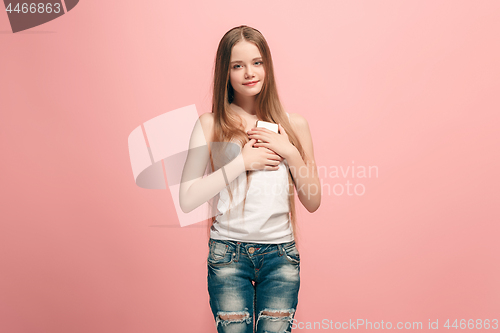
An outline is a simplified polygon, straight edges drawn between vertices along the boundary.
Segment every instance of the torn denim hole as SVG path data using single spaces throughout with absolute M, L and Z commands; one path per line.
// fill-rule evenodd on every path
M 288 321 L 290 324 L 293 320 L 293 315 L 295 311 L 295 309 L 280 310 L 272 309 L 265 309 L 259 312 L 256 323 L 256 328 L 257 328 L 258 323 L 261 318 L 268 319 L 271 321 Z M 287 315 L 285 316 L 273 316 L 272 314 L 276 314 L 279 313 L 287 313 Z M 270 313 L 270 314 L 262 314 L 265 312 Z
M 250 324 L 252 322 L 252 318 L 247 310 L 249 309 L 245 309 L 245 311 L 238 311 L 228 312 L 220 311 L 217 313 L 216 322 L 216 326 L 217 328 L 220 322 L 221 326 L 226 326 L 232 323 L 239 323 L 246 322 L 246 324 Z M 240 318 L 221 319 L 221 316 L 225 316 L 228 315 L 237 315 L 242 317 Z

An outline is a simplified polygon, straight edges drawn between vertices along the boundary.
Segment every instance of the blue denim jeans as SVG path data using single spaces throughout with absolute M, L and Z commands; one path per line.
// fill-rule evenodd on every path
M 291 332 L 291 327 L 298 301 L 298 295 L 300 284 L 300 257 L 294 241 L 281 244 L 263 244 L 209 239 L 209 254 L 207 259 L 208 277 L 208 290 L 210 298 L 210 304 L 218 332 L 233 333 L 254 333 L 254 323 L 256 333 L 276 333 Z

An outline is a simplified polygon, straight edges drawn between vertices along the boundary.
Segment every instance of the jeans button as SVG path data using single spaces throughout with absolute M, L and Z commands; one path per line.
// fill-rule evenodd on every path
M 251 246 L 248 250 L 249 253 L 252 254 L 254 253 L 255 249 L 252 247 Z

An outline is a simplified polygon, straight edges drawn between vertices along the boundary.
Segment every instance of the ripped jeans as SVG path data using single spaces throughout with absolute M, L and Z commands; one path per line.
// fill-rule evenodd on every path
M 210 298 L 210 304 L 218 333 L 253 333 L 255 328 L 255 333 L 278 333 L 291 332 L 291 327 L 298 301 L 298 295 L 300 283 L 300 257 L 294 241 L 281 244 L 263 244 L 209 239 L 209 254 L 207 259 L 208 277 L 208 290 Z

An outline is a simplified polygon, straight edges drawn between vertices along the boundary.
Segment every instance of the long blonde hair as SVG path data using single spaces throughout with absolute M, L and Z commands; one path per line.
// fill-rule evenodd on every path
M 303 159 L 304 151 L 279 99 L 274 73 L 270 49 L 263 35 L 257 29 L 242 25 L 229 30 L 222 38 L 217 49 L 215 63 L 213 87 L 212 112 L 214 116 L 214 122 L 213 143 L 237 141 L 242 147 L 250 140 L 245 132 L 239 117 L 230 111 L 230 104 L 234 99 L 234 91 L 229 79 L 230 71 L 230 61 L 232 49 L 235 44 L 243 40 L 254 43 L 258 48 L 262 57 L 265 73 L 262 89 L 256 97 L 256 115 L 259 120 L 281 124 L 288 136 L 290 141 L 298 150 Z M 288 197 L 290 205 L 291 223 L 295 238 L 297 229 L 295 204 L 294 185 L 291 173 L 288 172 L 289 193 Z M 249 186 L 251 171 L 246 171 L 247 191 Z M 209 232 L 216 218 L 213 213 L 208 231 Z M 228 189 L 230 199 L 229 208 L 233 199 L 232 191 Z M 213 158 L 210 153 L 211 168 L 215 171 Z M 246 194 L 243 204 L 243 210 L 246 199 Z

